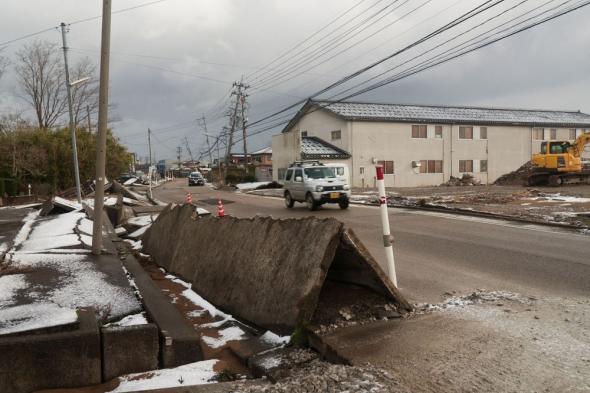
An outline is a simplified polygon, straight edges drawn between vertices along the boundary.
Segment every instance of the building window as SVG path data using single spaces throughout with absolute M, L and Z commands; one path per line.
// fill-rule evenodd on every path
M 442 173 L 443 171 L 442 166 L 443 161 L 441 160 L 421 160 L 420 163 L 420 173 Z
M 331 140 L 340 140 L 341 138 L 341 130 L 334 130 L 336 131 L 331 131 Z
M 412 125 L 412 138 L 427 138 L 427 126 L 425 125 Z
M 542 128 L 533 128 L 532 133 L 533 131 L 533 140 L 543 140 L 544 138 L 544 129 Z
M 443 127 L 441 126 L 435 126 L 435 138 L 442 138 Z
M 360 174 L 364 174 L 364 167 L 360 167 L 359 170 L 359 172 Z
M 378 161 L 378 165 L 382 166 L 384 169 L 384 174 L 394 174 L 394 161 L 388 161 L 384 160 L 386 161 Z
M 483 173 L 487 173 L 488 169 L 488 161 L 486 160 L 481 160 L 480 163 L 480 172 Z
M 550 140 L 556 140 L 557 138 L 557 129 L 550 129 Z
M 571 140 L 575 140 L 576 138 L 576 129 L 570 129 L 569 132 L 569 139 Z
M 459 139 L 473 139 L 473 127 L 459 127 Z
M 487 133 L 487 127 L 480 127 L 480 139 L 485 140 L 489 139 L 488 138 Z
M 301 134 L 302 137 L 307 137 L 308 135 L 308 131 L 302 131 Z
M 473 160 L 459 160 L 459 171 L 460 173 L 473 172 Z

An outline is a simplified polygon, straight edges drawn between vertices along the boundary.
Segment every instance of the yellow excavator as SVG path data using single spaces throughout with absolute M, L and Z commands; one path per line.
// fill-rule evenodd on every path
M 590 168 L 584 167 L 581 157 L 584 151 L 585 146 L 590 144 L 590 132 L 586 132 L 578 136 L 574 142 L 566 141 L 546 141 L 541 143 L 541 152 L 532 156 L 532 162 L 535 167 L 534 171 L 528 178 L 528 184 L 532 186 L 537 185 L 542 185 L 559 186 L 563 184 L 570 184 L 583 183 L 590 184 Z

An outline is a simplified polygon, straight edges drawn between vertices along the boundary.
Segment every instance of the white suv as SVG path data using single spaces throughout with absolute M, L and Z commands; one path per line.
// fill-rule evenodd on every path
M 328 203 L 337 203 L 341 209 L 347 209 L 349 205 L 350 187 L 345 181 L 338 179 L 335 175 L 333 168 L 328 167 L 317 161 L 301 161 L 295 163 L 286 170 L 284 181 L 284 191 L 285 204 L 287 208 L 292 208 L 295 202 L 299 202 L 306 203 L 308 208 L 313 211 L 323 204 Z

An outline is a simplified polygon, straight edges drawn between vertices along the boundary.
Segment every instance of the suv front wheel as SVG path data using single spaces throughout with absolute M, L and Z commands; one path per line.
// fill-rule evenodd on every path
M 294 201 L 291 196 L 290 192 L 286 191 L 288 192 L 285 192 L 285 197 L 284 195 L 285 200 L 285 204 L 287 208 L 292 208 L 294 205 Z
M 307 206 L 310 211 L 314 211 L 317 210 L 318 204 L 314 199 L 312 194 L 310 193 L 309 192 L 306 196 L 306 204 Z
M 342 199 L 338 202 L 339 208 L 343 210 L 348 208 L 349 206 L 349 201 L 347 197 L 346 199 Z

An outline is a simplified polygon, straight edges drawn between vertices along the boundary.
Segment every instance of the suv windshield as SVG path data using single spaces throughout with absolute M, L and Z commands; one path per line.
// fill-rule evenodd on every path
M 194 172 L 190 174 L 189 177 L 193 178 L 197 178 L 201 177 L 201 174 L 197 172 Z
M 306 168 L 305 167 L 304 172 L 307 178 L 313 179 L 334 178 L 335 178 L 334 172 L 331 168 L 325 167 L 313 167 L 311 168 Z

